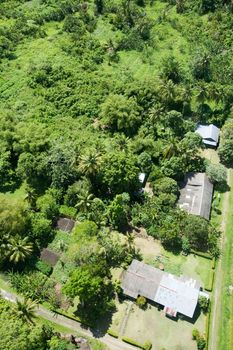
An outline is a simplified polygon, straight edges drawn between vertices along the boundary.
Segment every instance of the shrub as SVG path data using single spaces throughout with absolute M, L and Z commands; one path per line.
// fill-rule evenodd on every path
M 141 344 L 137 342 L 130 338 L 126 337 L 122 337 L 122 340 L 127 343 L 142 349 L 145 350 L 150 350 L 152 347 L 152 343 L 148 341 L 147 341 L 143 344 Z
M 194 328 L 192 332 L 192 339 L 195 340 L 199 339 L 200 335 L 199 330 L 195 328 Z
M 208 277 L 208 280 L 205 286 L 205 290 L 211 292 L 213 287 L 214 275 L 214 271 L 212 270 L 211 269 Z
M 122 337 L 122 340 L 127 343 L 142 349 L 144 349 L 144 345 L 141 344 L 137 342 L 130 338 L 126 337 Z
M 143 309 L 144 308 L 145 308 L 147 301 L 145 297 L 143 296 L 138 296 L 137 300 L 136 301 L 137 306 L 138 306 Z
M 206 341 L 204 337 L 202 336 L 198 338 L 197 341 L 197 349 L 200 350 L 204 350 L 206 346 Z
M 115 338 L 118 338 L 118 334 L 114 331 L 110 329 L 106 332 L 109 334 L 109 335 Z
M 39 260 L 35 263 L 37 264 L 35 265 L 37 270 L 43 273 L 44 275 L 49 276 L 51 275 L 52 271 L 52 267 L 50 266 L 45 262 L 41 260 Z
M 204 312 L 202 313 L 207 313 L 209 309 L 209 299 L 203 296 L 200 296 L 198 300 L 199 306 L 202 311 Z
M 213 258 L 211 265 L 212 269 L 214 270 L 216 266 L 216 258 Z
M 62 205 L 61 207 L 60 205 L 59 211 L 60 215 L 69 217 L 70 218 L 75 219 L 77 214 L 77 210 L 75 208 L 66 206 L 67 205 Z
M 144 350 L 151 350 L 152 346 L 152 343 L 148 341 L 147 340 L 144 344 Z

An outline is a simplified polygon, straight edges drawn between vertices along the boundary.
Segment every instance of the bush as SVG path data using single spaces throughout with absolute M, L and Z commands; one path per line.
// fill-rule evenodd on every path
M 204 350 L 206 346 L 206 341 L 204 337 L 202 335 L 201 338 L 200 336 L 198 340 L 197 338 L 197 349 L 200 350 Z
M 106 332 L 109 334 L 109 335 L 115 338 L 118 338 L 118 334 L 114 331 L 110 329 Z
M 145 308 L 147 301 L 145 297 L 143 296 L 138 296 L 137 300 L 136 301 L 137 306 L 138 306 L 143 309 L 144 308 Z
M 144 344 L 144 350 L 151 350 L 152 346 L 152 343 L 148 341 L 147 340 Z
M 204 312 L 202 313 L 207 313 L 209 309 L 209 299 L 204 296 L 199 296 L 198 302 L 199 304 L 200 309 Z
M 43 273 L 44 275 L 49 276 L 51 275 L 52 271 L 52 267 L 50 266 L 45 262 L 41 260 L 39 260 L 35 263 L 37 264 L 35 265 L 37 270 Z
M 195 328 L 194 328 L 192 332 L 192 339 L 195 340 L 199 339 L 200 335 L 199 330 Z
M 122 340 L 127 343 L 142 349 L 145 350 L 150 350 L 152 347 L 152 343 L 148 341 L 147 341 L 143 344 L 141 344 L 137 342 L 130 338 L 126 337 L 122 337 Z
M 65 216 L 70 218 L 75 219 L 77 214 L 77 210 L 75 208 L 66 206 L 67 205 L 62 205 L 61 207 L 60 205 L 59 212 L 61 216 Z
M 82 319 L 76 316 L 73 316 L 64 311 L 60 309 L 52 309 L 53 312 L 59 315 L 61 315 L 65 317 L 75 321 L 81 323 L 86 326 L 90 327 L 94 326 L 92 324 L 88 323 L 85 322 L 85 323 L 81 320 Z
M 216 258 L 213 258 L 211 265 L 212 269 L 214 270 L 216 266 Z
M 221 164 L 209 164 L 206 169 L 206 173 L 210 180 L 213 184 L 225 184 L 227 180 L 227 170 L 225 166 Z
M 211 269 L 209 275 L 208 280 L 204 288 L 205 290 L 211 292 L 213 288 L 214 275 L 214 271 L 212 270 Z

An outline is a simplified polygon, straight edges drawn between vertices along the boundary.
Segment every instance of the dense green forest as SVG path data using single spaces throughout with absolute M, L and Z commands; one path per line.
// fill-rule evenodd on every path
M 92 309 L 92 318 L 113 307 L 112 297 L 120 287 L 111 280 L 111 268 L 128 265 L 134 256 L 140 257 L 140 253 L 134 248 L 130 230 L 134 227 L 145 227 L 148 233 L 159 240 L 167 249 L 188 254 L 192 249 L 207 252 L 215 257 L 219 255 L 218 230 L 205 219 L 187 214 L 176 207 L 180 183 L 187 172 L 209 170 L 213 182 L 220 186 L 225 178 L 225 167 L 211 165 L 201 156 L 202 140 L 194 131 L 197 122 L 210 123 L 222 127 L 228 119 L 219 148 L 220 161 L 226 166 L 233 165 L 233 112 L 231 107 L 233 99 L 233 69 L 232 52 L 233 6 L 231 0 L 97 0 L 84 2 L 77 0 L 0 0 L 0 233 L 1 271 L 9 271 L 13 287 L 28 297 L 60 306 L 54 294 L 54 281 L 49 278 L 49 269 L 39 261 L 40 251 L 54 240 L 56 233 L 56 221 L 59 216 L 66 216 L 81 222 L 73 231 L 70 243 L 62 242 L 61 250 L 67 250 L 66 266 L 68 277 L 63 283 L 63 292 L 69 300 L 79 295 L 81 303 L 79 313 L 84 319 L 89 318 L 87 310 Z M 145 173 L 153 189 L 153 197 L 143 193 L 139 173 Z M 118 239 L 118 232 L 125 236 L 125 240 Z M 36 336 L 43 336 L 39 328 Z

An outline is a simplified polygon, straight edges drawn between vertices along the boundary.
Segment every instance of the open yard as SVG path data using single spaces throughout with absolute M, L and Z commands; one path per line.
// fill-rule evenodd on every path
M 159 264 L 162 263 L 165 271 L 172 273 L 176 275 L 180 275 L 184 274 L 195 278 L 199 280 L 203 286 L 208 283 L 209 275 L 211 272 L 211 260 L 192 254 L 185 256 L 180 254 L 176 255 L 171 252 L 166 251 L 157 240 L 155 240 L 151 237 L 145 238 L 141 238 L 137 237 L 135 240 L 136 247 L 140 249 L 143 257 L 143 261 L 155 267 L 159 267 Z
M 192 321 L 189 319 L 181 316 L 176 320 L 166 317 L 163 310 L 159 310 L 156 306 L 149 304 L 145 310 L 139 308 L 136 304 L 131 301 L 126 299 L 123 303 L 118 303 L 116 312 L 112 318 L 112 322 L 110 329 L 115 332 L 121 337 L 125 336 L 143 344 L 149 340 L 153 345 L 152 350 L 159 350 L 163 349 L 170 350 L 192 350 L 196 349 L 196 343 L 192 339 L 192 329 L 197 328 L 201 333 L 205 333 L 206 321 L 206 317 L 197 308 Z M 144 262 L 158 268 L 160 264 L 164 264 L 164 270 L 172 273 L 176 275 L 186 275 L 200 280 L 203 286 L 207 284 L 212 270 L 212 260 L 208 259 L 192 254 L 185 256 L 180 254 L 176 255 L 165 250 L 159 242 L 150 237 L 135 237 L 135 244 L 140 250 L 142 254 Z
M 131 310 L 129 318 L 125 330 L 124 335 L 142 343 L 146 341 L 151 341 L 153 345 L 152 350 L 159 350 L 163 348 L 167 350 L 196 350 L 196 343 L 192 339 L 192 332 L 193 328 L 198 328 L 202 332 L 204 332 L 205 322 L 205 316 L 201 315 L 196 315 L 197 319 L 192 324 L 186 320 L 177 319 L 179 321 L 175 321 L 165 316 L 163 311 L 159 311 L 155 306 L 148 306 L 148 309 L 145 311 L 134 305 Z

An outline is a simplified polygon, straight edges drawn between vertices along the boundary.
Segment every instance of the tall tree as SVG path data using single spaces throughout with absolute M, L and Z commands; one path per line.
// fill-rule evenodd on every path
M 35 302 L 29 299 L 24 298 L 23 302 L 18 299 L 16 299 L 16 305 L 15 310 L 18 318 L 19 318 L 24 322 L 34 324 L 34 323 L 33 319 L 37 316 L 35 314 L 35 309 L 37 305 Z
M 10 238 L 7 245 L 7 257 L 9 261 L 14 263 L 15 264 L 19 263 L 24 261 L 31 256 L 33 251 L 33 247 L 32 243 L 29 242 L 28 237 L 21 238 L 20 236 L 16 236 Z

